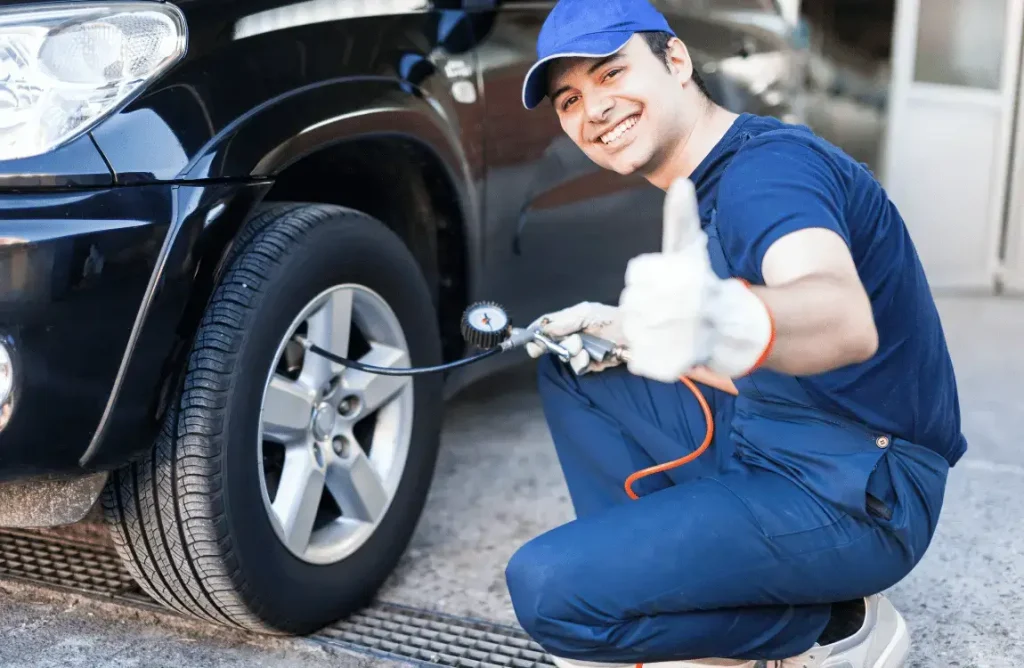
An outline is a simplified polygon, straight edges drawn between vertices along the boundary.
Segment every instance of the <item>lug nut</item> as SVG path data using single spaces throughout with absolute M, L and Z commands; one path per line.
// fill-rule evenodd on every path
M 335 454 L 341 457 L 346 456 L 348 449 L 348 441 L 343 437 L 339 436 L 334 438 L 332 443 Z
M 349 417 L 357 413 L 359 409 L 359 399 L 355 396 L 345 396 L 338 405 L 338 410 L 341 415 L 345 417 Z

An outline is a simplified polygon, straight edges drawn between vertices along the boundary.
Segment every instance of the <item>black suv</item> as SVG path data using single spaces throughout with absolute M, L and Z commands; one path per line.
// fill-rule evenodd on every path
M 445 400 L 470 382 L 525 357 L 508 353 L 446 375 L 407 377 L 359 373 L 305 352 L 297 335 L 347 357 L 383 366 L 434 365 L 466 354 L 458 323 L 466 305 L 477 299 L 497 300 L 519 324 L 582 300 L 616 301 L 627 259 L 659 246 L 662 194 L 641 180 L 600 171 L 564 136 L 550 107 L 526 112 L 519 92 L 550 2 L 502 0 L 114 0 L 0 4 L 0 527 L 41 527 L 77 522 L 100 503 L 123 561 L 145 591 L 170 608 L 213 622 L 264 632 L 306 634 L 369 602 L 408 544 L 432 479 Z M 770 2 L 679 2 L 657 2 L 689 44 L 713 92 L 734 109 L 786 117 L 791 96 L 787 39 Z

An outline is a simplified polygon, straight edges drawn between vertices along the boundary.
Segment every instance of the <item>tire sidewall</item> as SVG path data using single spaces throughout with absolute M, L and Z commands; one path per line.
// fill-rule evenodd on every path
M 441 378 L 436 374 L 412 377 L 414 392 L 411 435 L 408 454 L 396 495 L 375 531 L 353 554 L 333 565 L 312 565 L 297 558 L 280 542 L 272 526 L 262 498 L 259 463 L 260 451 L 258 424 L 264 389 L 279 345 L 293 319 L 307 303 L 332 286 L 351 282 L 372 289 L 389 304 L 401 324 L 413 366 L 438 364 L 440 360 L 439 333 L 429 291 L 419 267 L 400 239 L 373 218 L 340 210 L 300 235 L 291 234 L 293 241 L 278 257 L 266 281 L 254 294 L 225 407 L 225 430 L 221 453 L 224 477 L 223 504 L 244 598 L 277 628 L 303 633 L 345 615 L 369 601 L 397 563 L 418 520 L 433 473 L 440 428 Z M 253 247 L 266 234 L 264 230 L 235 259 L 233 267 L 244 267 Z M 301 209 L 288 215 L 301 215 Z

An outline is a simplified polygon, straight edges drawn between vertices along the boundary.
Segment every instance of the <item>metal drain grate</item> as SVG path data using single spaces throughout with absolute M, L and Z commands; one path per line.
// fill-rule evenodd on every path
M 324 630 L 321 636 L 353 648 L 365 647 L 383 654 L 430 664 L 463 668 L 537 668 L 554 665 L 543 650 L 518 629 L 476 620 L 470 620 L 392 604 L 379 604 L 366 609 L 335 626 Z
M 103 546 L 97 546 L 84 543 L 36 535 L 26 531 L 2 531 L 0 535 L 0 576 L 26 580 L 51 586 L 107 596 L 116 596 L 141 591 L 121 564 L 118 556 Z
M 456 668 L 549 668 L 554 665 L 549 656 L 520 629 L 480 620 L 468 619 L 382 601 L 309 638 L 314 641 L 342 646 L 353 651 L 418 663 Z M 2 530 L 0 534 L 0 576 L 113 600 L 120 603 L 159 609 L 169 614 L 176 614 L 158 605 L 141 590 L 124 568 L 117 554 L 107 547 L 21 530 Z

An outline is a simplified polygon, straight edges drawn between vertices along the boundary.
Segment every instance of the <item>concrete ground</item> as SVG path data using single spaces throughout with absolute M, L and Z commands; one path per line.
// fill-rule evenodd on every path
M 935 541 L 918 570 L 889 593 L 908 620 L 915 638 L 910 665 L 919 668 L 998 668 L 1024 665 L 1024 595 L 1024 525 L 1017 514 L 1024 505 L 1024 453 L 1016 437 L 1024 431 L 1024 405 L 1015 383 L 1024 376 L 1024 301 L 947 297 L 939 300 L 960 381 L 964 429 L 970 441 L 970 453 L 951 474 L 946 506 Z M 541 413 L 529 367 L 485 381 L 455 400 L 448 412 L 436 483 L 411 548 L 381 595 L 383 599 L 467 616 L 515 622 L 502 576 L 505 563 L 516 548 L 535 534 L 572 518 L 567 496 Z M 0 666 L 297 666 L 383 666 L 386 662 L 328 649 L 300 640 L 266 640 L 47 591 L 0 581 Z

